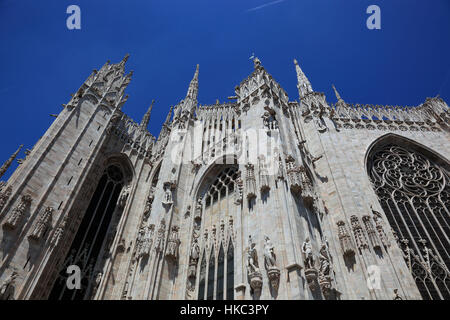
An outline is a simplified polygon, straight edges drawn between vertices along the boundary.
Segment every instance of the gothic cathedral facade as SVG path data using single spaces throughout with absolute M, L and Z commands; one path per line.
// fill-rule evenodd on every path
M 355 105 L 345 102 L 334 87 L 338 103 L 328 103 L 323 93 L 316 92 L 296 61 L 299 101 L 292 100 L 255 57 L 253 72 L 235 88 L 235 95 L 225 103 L 203 106 L 197 103 L 199 70 L 198 66 L 184 99 L 170 110 L 157 138 L 147 130 L 152 105 L 138 124 L 121 111 L 127 97 L 124 92 L 132 77 L 124 72 L 127 56 L 116 65 L 109 62 L 89 76 L 8 180 L 0 183 L 0 299 L 8 299 L 215 300 L 295 299 L 299 300 L 394 299 L 450 299 L 450 164 L 450 117 L 448 105 L 440 97 L 428 98 L 423 104 L 414 107 Z M 0 169 L 2 175 L 17 153 Z

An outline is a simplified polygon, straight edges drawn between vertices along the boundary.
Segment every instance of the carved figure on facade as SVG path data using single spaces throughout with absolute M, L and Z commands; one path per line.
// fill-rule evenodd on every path
M 243 181 L 241 176 L 241 172 L 239 170 L 238 175 L 238 176 L 236 179 L 236 183 L 237 191 L 235 194 L 235 204 L 241 204 L 243 199 Z
M 202 217 L 202 208 L 203 210 L 202 200 L 200 197 L 197 201 L 195 208 L 194 220 L 196 221 L 200 221 Z
M 276 267 L 276 257 L 274 249 L 274 246 L 268 236 L 265 236 L 265 243 L 264 250 L 265 248 L 264 254 L 265 268 L 268 269 L 275 267 Z
M 169 206 L 173 204 L 173 196 L 171 187 L 169 183 L 165 183 L 164 186 L 164 193 L 163 204 Z
M 332 297 L 332 293 L 335 292 L 332 282 L 333 281 L 332 276 L 332 257 L 329 248 L 328 242 L 325 237 L 324 242 L 323 242 L 319 251 L 319 261 L 320 265 L 319 270 L 319 284 L 323 293 L 324 297 L 328 300 Z
M 157 237 L 155 243 L 155 249 L 157 252 L 161 252 L 164 248 L 164 241 L 166 225 L 165 226 L 165 221 L 164 217 L 161 221 L 160 226 L 157 233 Z
M 197 267 L 200 255 L 200 248 L 198 242 L 198 238 L 194 237 L 193 238 L 193 242 L 191 247 L 189 261 L 188 278 L 195 278 L 197 273 Z
M 150 215 L 152 207 L 152 206 L 154 199 L 154 189 L 155 188 L 151 187 L 150 192 L 146 200 L 146 202 L 144 212 L 144 220 L 146 221 Z
M 331 266 L 330 262 L 331 258 L 329 253 L 327 244 L 323 243 L 319 252 L 320 254 L 319 258 L 320 266 L 319 271 L 321 276 L 324 277 L 329 277 L 330 275 L 330 270 Z
M 131 186 L 129 185 L 125 187 L 124 187 L 120 195 L 118 203 L 118 207 L 121 209 L 123 209 L 125 206 L 130 193 Z
M 276 297 L 279 288 L 280 272 L 279 268 L 277 266 L 277 260 L 273 244 L 268 236 L 265 236 L 264 254 L 264 258 L 265 266 L 273 293 Z
M 256 247 L 256 243 L 254 243 L 251 236 L 249 236 L 248 246 L 247 253 L 247 270 L 249 282 L 255 296 L 258 297 L 260 295 L 263 282 L 262 281 L 262 275 L 259 268 L 258 257 L 257 251 L 255 247 Z
M 318 276 L 318 272 L 315 266 L 315 260 L 314 256 L 310 239 L 307 237 L 303 243 L 302 246 L 302 253 L 304 262 L 305 272 L 305 276 L 309 285 L 311 289 L 315 289 L 316 279 L 317 281 Z
M 168 258 L 174 262 L 178 261 L 178 251 L 180 243 L 181 242 L 179 238 L 179 227 L 177 226 L 172 226 L 170 235 L 169 236 L 166 255 L 166 258 Z
M 302 251 L 305 268 L 306 269 L 313 269 L 315 268 L 314 261 L 314 257 L 311 242 L 308 236 L 303 243 L 302 246 Z

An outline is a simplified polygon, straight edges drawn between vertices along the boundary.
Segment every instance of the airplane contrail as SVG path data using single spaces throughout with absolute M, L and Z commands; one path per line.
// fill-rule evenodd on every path
M 246 12 L 255 11 L 263 8 L 269 6 L 279 3 L 286 1 L 287 0 L 275 0 L 277 1 L 273 1 L 256 7 L 246 10 Z

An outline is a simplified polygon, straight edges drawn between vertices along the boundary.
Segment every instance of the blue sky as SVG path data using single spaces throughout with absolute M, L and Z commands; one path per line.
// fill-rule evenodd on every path
M 199 89 L 199 104 L 212 104 L 217 100 L 226 101 L 227 97 L 234 94 L 234 87 L 251 73 L 253 65 L 249 58 L 253 52 L 259 57 L 263 65 L 288 93 L 291 100 L 298 99 L 293 58 L 297 58 L 316 91 L 324 92 L 329 102 L 336 102 L 330 85 L 334 83 L 346 101 L 356 103 L 403 105 L 418 105 L 428 97 L 439 95 L 450 104 L 450 0 L 278 0 L 120 0 L 101 1 L 97 0 L 0 0 L 0 81 L 1 135 L 0 164 L 21 144 L 30 149 L 55 119 L 48 114 L 58 113 L 94 68 L 98 69 L 109 59 L 116 63 L 128 52 L 131 56 L 127 64 L 127 70 L 134 70 L 133 79 L 126 92 L 131 96 L 122 110 L 139 122 L 152 99 L 156 99 L 149 128 L 152 134 L 157 135 L 170 106 L 179 102 L 184 96 L 195 69 L 195 64 L 200 64 Z M 66 9 L 71 3 L 81 7 L 81 30 L 67 30 L 66 25 Z M 374 3 L 381 8 L 381 30 L 368 30 L 366 8 Z M 3 179 L 10 175 L 15 165 Z

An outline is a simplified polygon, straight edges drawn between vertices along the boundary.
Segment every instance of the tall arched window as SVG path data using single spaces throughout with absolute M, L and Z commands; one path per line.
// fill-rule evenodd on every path
M 227 260 L 227 276 L 226 299 L 229 300 L 234 300 L 234 249 L 232 241 L 230 239 L 228 247 Z
M 116 165 L 110 165 L 104 172 L 96 189 L 86 212 L 78 228 L 78 230 L 66 257 L 63 267 L 54 285 L 50 294 L 49 299 L 58 300 L 73 300 L 90 299 L 93 288 L 93 284 L 96 274 L 101 268 L 100 264 L 103 256 L 102 252 L 102 248 L 105 241 L 113 214 L 124 184 L 124 174 L 121 168 Z M 79 267 L 81 271 L 81 289 L 75 290 L 70 290 L 65 283 L 69 275 L 65 272 L 70 265 L 75 265 Z
M 214 289 L 215 269 L 215 259 L 214 248 L 213 248 L 210 255 L 209 265 L 208 272 L 207 292 L 207 300 L 213 300 L 214 298 Z
M 205 288 L 206 268 L 206 264 L 207 266 L 206 259 L 206 255 L 204 250 L 202 257 L 202 260 L 200 269 L 199 284 L 198 296 L 198 300 L 205 300 Z
M 450 184 L 448 163 L 416 145 L 405 140 L 405 144 L 399 143 L 384 144 L 373 149 L 369 155 L 368 168 L 369 174 L 382 207 L 403 251 L 406 262 L 424 299 L 450 299 L 450 240 L 449 216 L 450 204 Z
M 217 300 L 232 300 L 234 297 L 234 268 L 233 223 L 236 211 L 238 207 L 236 203 L 236 181 L 239 175 L 237 165 L 216 166 L 207 177 L 199 192 L 202 196 L 198 197 L 201 209 L 196 208 L 196 212 L 201 211 L 201 215 L 196 215 L 198 223 L 201 219 L 201 227 L 204 232 L 204 237 L 201 245 L 202 257 L 200 266 L 198 287 L 198 299 Z M 230 239 L 227 244 L 225 239 Z
M 217 275 L 216 296 L 216 300 L 223 300 L 224 298 L 224 277 L 225 279 L 224 270 L 225 272 L 224 263 L 225 259 L 223 245 L 221 245 L 220 248 L 218 259 L 218 263 L 217 270 L 218 268 Z

